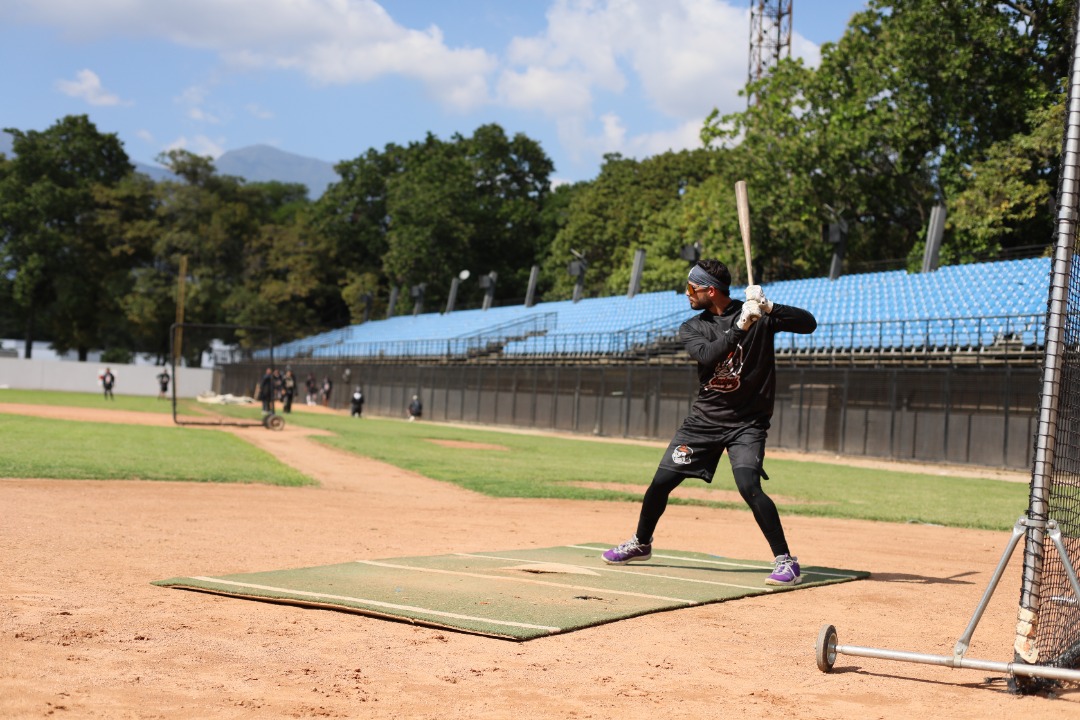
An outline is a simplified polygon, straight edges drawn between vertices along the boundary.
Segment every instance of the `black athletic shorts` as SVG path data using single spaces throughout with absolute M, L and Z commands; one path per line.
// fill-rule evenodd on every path
M 767 433 L 765 428 L 754 426 L 720 427 L 703 423 L 701 419 L 690 415 L 676 433 L 661 459 L 660 467 L 687 476 L 700 478 L 707 482 L 711 482 L 723 452 L 727 450 L 731 468 L 748 467 L 756 468 L 763 478 L 767 478 L 762 467 Z

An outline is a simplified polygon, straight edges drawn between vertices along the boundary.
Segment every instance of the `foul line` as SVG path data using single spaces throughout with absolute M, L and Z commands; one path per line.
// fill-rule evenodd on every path
M 208 577 L 195 576 L 190 579 L 203 582 L 276 592 L 288 595 L 296 595 L 319 599 L 329 599 L 352 602 L 401 611 L 408 611 L 417 612 L 434 616 L 473 621 L 490 624 L 542 630 L 550 632 L 561 632 L 563 628 L 498 620 L 434 610 L 412 606 L 388 603 L 369 599 L 312 592 L 226 580 Z
M 652 557 L 664 559 L 710 564 L 753 569 L 766 571 L 774 569 L 771 565 L 765 566 L 721 560 L 711 560 L 653 553 Z M 816 570 L 803 570 L 803 575 L 815 575 L 853 579 L 858 579 L 857 575 Z M 577 545 L 569 545 L 564 547 L 588 550 L 601 550 L 606 549 L 591 546 Z
M 636 575 L 662 579 L 667 579 L 676 581 L 767 592 L 774 592 L 775 588 L 756 586 L 751 586 L 700 579 L 665 575 L 652 572 L 644 573 L 610 567 L 597 567 L 530 559 L 515 558 L 490 555 L 481 555 L 462 553 L 454 553 L 458 556 L 477 558 L 488 558 L 492 559 L 540 564 L 563 565 L 590 570 L 596 572 L 606 572 Z M 567 546 L 571 547 L 581 547 L 579 546 Z
M 645 599 L 684 603 L 688 605 L 699 605 L 701 601 L 682 598 L 677 598 L 641 593 L 578 585 L 572 585 L 515 577 L 508 577 L 479 573 L 428 568 L 365 560 L 358 560 L 357 563 L 389 568 L 476 578 L 506 582 L 532 584 L 576 590 L 621 595 Z

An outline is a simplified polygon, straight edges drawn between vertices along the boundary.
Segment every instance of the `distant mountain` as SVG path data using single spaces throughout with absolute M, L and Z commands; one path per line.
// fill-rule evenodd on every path
M 249 182 L 259 182 L 274 181 L 305 184 L 309 189 L 309 198 L 315 199 L 321 196 L 328 186 L 340 179 L 331 163 L 286 152 L 268 145 L 255 145 L 239 149 L 228 151 L 215 160 L 214 164 L 219 174 L 242 177 Z
M 313 200 L 321 196 L 330 184 L 337 182 L 339 178 L 331 163 L 286 152 L 267 145 L 256 145 L 226 152 L 213 162 L 218 174 L 237 176 L 249 182 L 277 181 L 287 183 L 301 183 L 309 188 L 309 197 Z M 133 161 L 136 171 L 147 174 L 153 181 L 176 180 L 176 176 L 162 166 Z M 12 156 L 13 138 L 7 133 L 0 131 L 0 153 Z

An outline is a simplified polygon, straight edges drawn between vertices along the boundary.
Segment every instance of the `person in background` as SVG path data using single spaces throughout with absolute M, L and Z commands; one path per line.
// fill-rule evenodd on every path
M 163 368 L 161 373 L 156 376 L 159 383 L 159 392 L 158 399 L 166 399 L 167 395 L 170 378 L 168 371 Z
M 258 399 L 262 401 L 262 410 L 265 415 L 271 414 L 273 408 L 274 390 L 274 380 L 272 368 L 267 367 L 259 385 Z
M 358 384 L 355 388 L 350 401 L 351 409 L 351 417 L 362 417 L 362 410 L 364 402 L 364 396 L 361 388 Z
M 317 404 L 317 390 L 318 392 L 317 382 L 313 374 L 309 373 L 307 376 L 305 383 L 306 387 L 306 404 L 310 406 Z
M 291 410 L 296 390 L 296 380 L 291 369 L 287 369 L 282 380 L 282 392 L 283 412 L 289 414 Z
M 408 406 L 408 420 L 412 422 L 421 417 L 423 407 L 418 395 L 413 395 L 411 401 Z
M 321 390 L 321 397 L 323 407 L 328 407 L 332 390 L 332 382 L 329 376 L 325 376 L 324 379 Z
M 115 384 L 115 377 L 110 368 L 107 367 L 104 372 L 99 378 L 102 384 L 104 395 L 104 399 L 110 399 L 115 400 L 113 392 L 113 388 Z

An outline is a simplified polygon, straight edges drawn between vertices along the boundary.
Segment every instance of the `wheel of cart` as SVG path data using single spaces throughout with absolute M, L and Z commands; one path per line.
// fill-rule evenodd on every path
M 821 672 L 831 672 L 837 656 L 837 633 L 835 627 L 830 624 L 822 627 L 819 633 L 816 644 L 816 658 L 817 666 Z
M 270 413 L 264 417 L 263 422 L 264 426 L 268 429 L 276 431 L 279 431 L 283 429 L 285 425 L 285 421 L 283 417 L 274 413 Z

